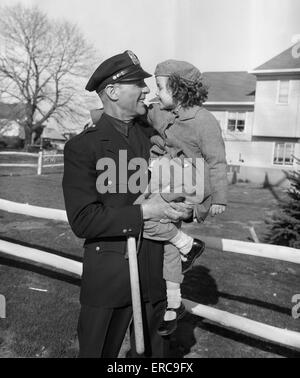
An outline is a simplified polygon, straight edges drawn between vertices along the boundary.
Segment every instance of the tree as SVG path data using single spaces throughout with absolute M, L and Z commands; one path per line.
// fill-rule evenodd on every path
M 66 21 L 55 21 L 50 19 L 39 8 L 33 7 L 29 8 L 19 5 L 1 8 L 0 33 L 0 96 L 11 102 L 24 104 L 25 108 L 25 116 L 21 123 L 25 132 L 25 146 L 31 143 L 33 134 L 40 135 L 47 120 L 53 119 L 62 125 L 68 120 L 76 123 L 83 122 L 84 114 L 80 90 L 83 86 L 83 79 L 89 76 L 91 67 L 94 67 L 94 61 L 95 53 L 92 47 L 88 44 L 77 26 Z
M 272 244 L 283 245 L 300 249 L 300 171 L 296 171 L 287 174 L 291 184 L 287 192 L 288 199 L 283 201 L 279 204 L 279 210 L 267 222 L 269 230 L 265 240 Z M 300 159 L 296 159 L 298 163 L 300 163 Z

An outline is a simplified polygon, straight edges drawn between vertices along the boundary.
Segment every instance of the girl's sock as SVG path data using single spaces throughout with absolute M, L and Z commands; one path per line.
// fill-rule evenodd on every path
M 181 254 L 185 255 L 189 253 L 193 245 L 193 243 L 194 239 L 190 236 L 186 234 L 180 230 L 179 229 L 177 235 L 170 240 L 170 242 L 178 248 Z
M 180 307 L 181 303 L 181 295 L 180 284 L 169 281 L 166 281 L 167 291 L 167 308 L 172 308 L 176 309 Z M 176 319 L 176 312 L 174 311 L 166 311 L 164 316 L 164 320 L 166 321 L 170 321 Z

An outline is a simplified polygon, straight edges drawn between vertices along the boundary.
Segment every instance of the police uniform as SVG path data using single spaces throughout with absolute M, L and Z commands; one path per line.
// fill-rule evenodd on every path
M 63 189 L 68 220 L 74 233 L 79 237 L 85 239 L 82 282 L 80 295 L 81 309 L 78 325 L 78 335 L 80 347 L 79 357 L 117 357 L 127 328 L 132 316 L 130 280 L 128 259 L 125 259 L 127 236 L 138 237 L 142 229 L 143 221 L 140 205 L 132 205 L 140 193 L 135 194 L 117 190 L 128 183 L 121 181 L 118 176 L 119 168 L 119 150 L 126 150 L 128 162 L 133 158 L 140 157 L 148 160 L 150 147 L 149 139 L 144 132 L 145 125 L 136 120 L 127 124 L 104 113 L 95 126 L 88 128 L 67 143 L 64 152 L 64 166 Z M 145 337 L 145 355 L 151 357 L 163 357 L 164 343 L 161 337 L 156 332 L 165 307 L 165 284 L 162 271 L 163 263 L 163 243 L 142 239 L 138 257 Z M 150 76 L 141 67 L 135 55 L 128 51 L 111 58 L 102 63 L 93 74 L 86 87 L 87 90 L 100 92 L 107 84 L 142 79 Z M 107 184 L 116 188 L 115 193 L 98 193 L 96 186 L 97 178 L 102 172 L 97 169 L 97 162 L 103 158 L 111 158 L 115 163 L 117 175 L 109 180 Z M 128 178 L 134 173 L 128 170 Z M 132 351 L 134 356 L 134 349 L 132 344 Z

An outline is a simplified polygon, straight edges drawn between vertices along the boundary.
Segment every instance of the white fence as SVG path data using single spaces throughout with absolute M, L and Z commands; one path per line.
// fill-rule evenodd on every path
M 41 175 L 43 171 L 43 167 L 44 168 L 63 167 L 64 163 L 58 163 L 56 162 L 58 158 L 63 158 L 64 154 L 58 154 L 46 153 L 45 151 L 41 151 L 38 153 L 15 152 L 9 152 L 0 152 L 0 159 L 2 155 L 3 156 L 29 157 L 33 157 L 37 159 L 36 163 L 0 163 L 0 167 L 9 168 L 36 168 L 37 175 Z
M 224 327 L 232 329 L 269 341 L 300 350 L 300 333 L 272 326 L 210 307 L 193 302 L 185 298 L 183 301 L 188 311 L 193 314 L 199 316 Z M 41 264 L 81 276 L 82 272 L 82 264 L 76 261 L 31 248 L 26 247 L 0 240 L 0 253 Z M 221 251 L 226 252 L 239 253 L 264 258 L 270 258 L 300 264 L 300 250 L 285 247 L 255 243 L 249 243 L 235 240 L 221 239 Z M 55 209 L 42 208 L 25 204 L 15 203 L 0 199 L 0 210 L 31 216 L 39 217 L 61 221 L 68 221 L 64 211 Z M 217 246 L 215 238 L 211 238 L 206 241 L 213 247 Z

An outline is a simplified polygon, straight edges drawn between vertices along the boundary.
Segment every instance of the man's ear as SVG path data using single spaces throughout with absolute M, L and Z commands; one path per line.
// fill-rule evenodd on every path
M 119 98 L 119 91 L 117 85 L 113 85 L 113 84 L 111 85 L 107 85 L 105 89 L 104 90 L 106 94 L 109 98 L 109 99 L 113 101 L 117 101 Z

